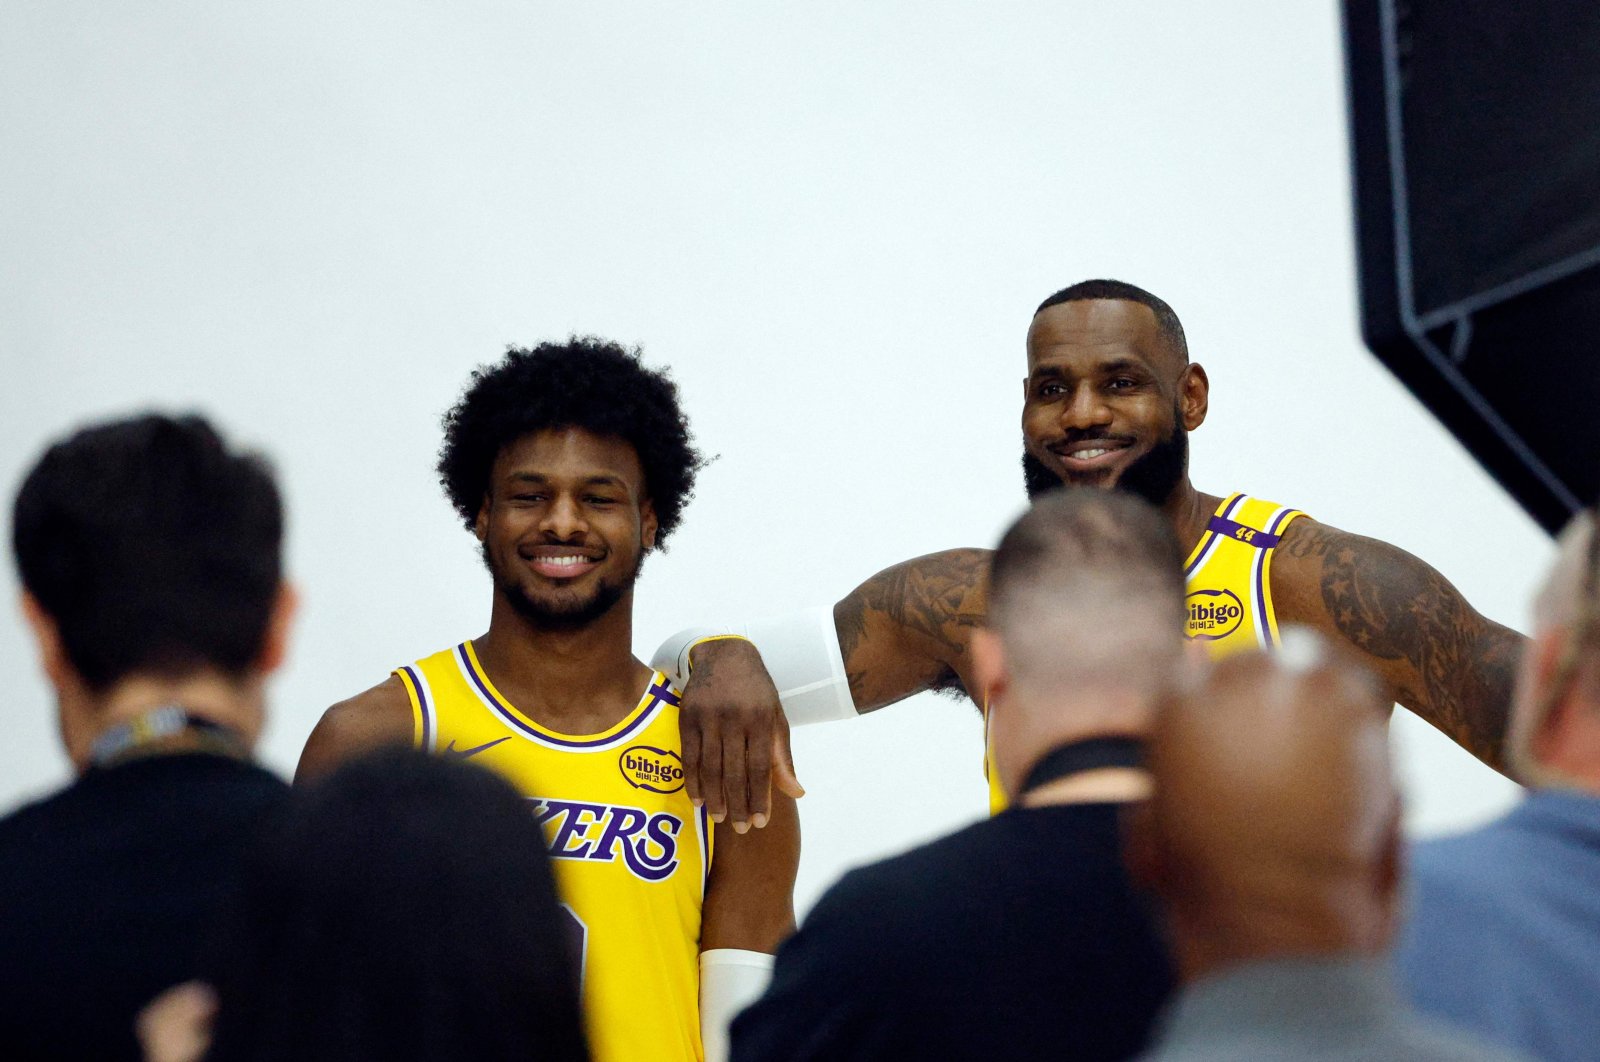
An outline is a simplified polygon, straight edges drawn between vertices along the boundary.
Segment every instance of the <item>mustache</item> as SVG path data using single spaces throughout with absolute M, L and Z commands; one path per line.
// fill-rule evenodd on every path
M 1061 439 L 1047 447 L 1053 452 L 1060 452 L 1088 440 L 1113 442 L 1131 447 L 1139 441 L 1133 435 L 1111 433 L 1089 429 L 1069 429 Z

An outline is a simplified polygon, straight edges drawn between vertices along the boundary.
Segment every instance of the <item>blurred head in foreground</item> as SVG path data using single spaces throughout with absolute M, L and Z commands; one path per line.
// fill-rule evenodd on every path
M 246 864 L 241 902 L 226 928 L 214 990 L 215 1024 L 207 1059 L 312 1062 L 320 1060 L 579 1060 L 587 1058 L 578 1001 L 579 926 L 558 903 L 540 829 L 524 800 L 504 781 L 480 768 L 396 749 L 351 762 L 295 796 Z M 176 1039 L 169 1024 L 207 1017 L 193 999 L 207 990 L 190 985 L 146 1014 L 145 1039 Z
M 1399 869 L 1399 800 L 1390 769 L 1386 702 L 1373 678 L 1307 630 L 1287 630 L 1279 653 L 1231 656 L 1163 706 L 1150 743 L 1148 763 L 1155 785 L 1153 799 L 1129 818 L 1129 867 L 1164 901 L 1179 970 L 1186 980 L 1238 963 L 1275 958 L 1377 955 L 1387 949 L 1395 927 Z
M 205 418 L 149 414 L 90 426 L 52 445 L 28 473 L 14 502 L 13 550 L 23 589 L 23 610 L 38 642 L 42 666 L 57 693 L 62 735 L 69 756 L 80 769 L 86 767 L 94 737 L 114 721 L 171 702 L 226 725 L 250 746 L 263 725 L 261 682 L 282 660 L 294 598 L 282 580 L 283 511 L 273 474 L 260 456 L 231 450 Z
M 1183 652 L 1184 594 L 1181 553 L 1169 524 L 1154 507 L 1131 494 L 1080 487 L 1054 491 L 1040 498 L 1005 534 L 991 562 L 988 626 L 974 635 L 974 667 L 987 695 L 994 758 L 1003 788 L 1012 798 L 1036 760 L 1056 746 L 1084 738 L 1109 735 L 1139 737 L 1149 728 L 1156 701 L 1172 679 Z
M 1520 780 L 1542 788 L 1563 788 L 1600 795 L 1600 538 L 1596 537 L 1594 514 L 1586 512 L 1573 519 L 1560 537 L 1557 559 L 1534 602 L 1534 634 L 1521 659 L 1509 724 L 1508 754 Z

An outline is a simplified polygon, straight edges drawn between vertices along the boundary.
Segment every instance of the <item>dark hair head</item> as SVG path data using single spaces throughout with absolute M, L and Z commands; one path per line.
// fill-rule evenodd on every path
M 1035 315 L 1050 307 L 1068 302 L 1107 299 L 1137 302 L 1150 308 L 1154 313 L 1159 329 L 1173 353 L 1186 363 L 1189 357 L 1184 329 L 1174 310 L 1161 298 L 1139 287 L 1122 281 L 1107 279 L 1092 279 L 1079 282 L 1057 292 L 1042 302 L 1036 310 Z
M 1184 595 L 1183 557 L 1169 521 L 1153 505 L 1129 493 L 1084 487 L 1065 487 L 1042 496 L 1004 535 L 991 561 L 990 582 L 991 611 L 1002 611 L 1017 589 L 1039 586 L 1053 578 L 1089 577 L 1125 581 L 1128 587 L 1150 586 L 1180 604 Z
M 260 456 L 232 452 L 203 417 L 147 415 L 87 427 L 50 447 L 25 478 L 14 503 L 13 548 L 22 584 L 56 623 L 70 664 L 90 687 L 101 692 L 131 673 L 146 672 L 172 677 L 207 668 L 242 676 L 258 662 L 281 581 L 282 506 L 273 476 Z
M 586 1059 L 580 1016 L 573 935 L 558 903 L 539 825 L 526 802 L 504 780 L 472 765 L 441 760 L 412 750 L 392 750 L 348 763 L 320 782 L 295 792 L 245 862 L 238 901 L 228 920 L 214 977 L 220 1006 L 210 1062 L 375 1062 L 396 1059 L 463 1060 Z
M 658 523 L 656 545 L 662 546 L 678 523 L 704 459 L 694 448 L 675 384 L 664 370 L 644 369 L 638 352 L 592 337 L 572 337 L 564 344 L 543 343 L 531 349 L 511 348 L 499 363 L 477 369 L 464 396 L 444 417 L 445 438 L 437 466 L 445 492 L 466 526 L 471 530 L 487 492 L 492 466 L 503 448 L 522 437 L 539 431 L 573 428 L 626 440 L 635 450 L 643 467 L 646 494 L 653 504 Z

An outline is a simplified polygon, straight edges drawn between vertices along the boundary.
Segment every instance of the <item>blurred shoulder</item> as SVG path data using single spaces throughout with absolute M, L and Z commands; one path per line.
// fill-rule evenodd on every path
M 944 905 L 965 903 L 965 892 L 959 887 L 993 873 L 995 856 L 1004 854 L 1006 829 L 999 819 L 986 819 L 921 846 L 848 872 L 824 894 L 805 921 L 804 927 L 830 928 L 869 922 L 880 936 L 900 925 L 927 926 L 929 915 Z
M 0 818 L 0 847 L 9 850 L 44 838 L 47 826 L 55 816 L 57 810 L 72 801 L 75 787 L 70 785 L 44 795 L 13 809 Z
M 398 674 L 391 674 L 383 682 L 329 707 L 324 713 L 309 737 L 294 777 L 299 782 L 325 773 L 347 758 L 376 748 L 411 744 L 414 732 L 414 717 L 410 694 Z

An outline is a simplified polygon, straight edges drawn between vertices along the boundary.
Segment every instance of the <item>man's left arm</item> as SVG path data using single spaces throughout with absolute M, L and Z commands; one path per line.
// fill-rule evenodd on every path
M 1351 646 L 1389 687 L 1393 698 L 1500 773 L 1507 773 L 1503 745 L 1516 668 L 1526 638 L 1478 613 L 1446 579 L 1428 564 L 1399 548 L 1302 518 L 1290 526 L 1272 560 L 1272 590 L 1279 622 L 1311 625 Z
M 738 834 L 727 822 L 716 825 L 711 870 L 702 911 L 701 948 L 701 1028 L 707 1062 L 723 1062 L 727 1057 L 727 1029 L 734 1016 L 763 992 L 770 977 L 773 953 L 794 928 L 793 889 L 799 863 L 800 831 L 795 800 L 775 791 L 767 827 Z

